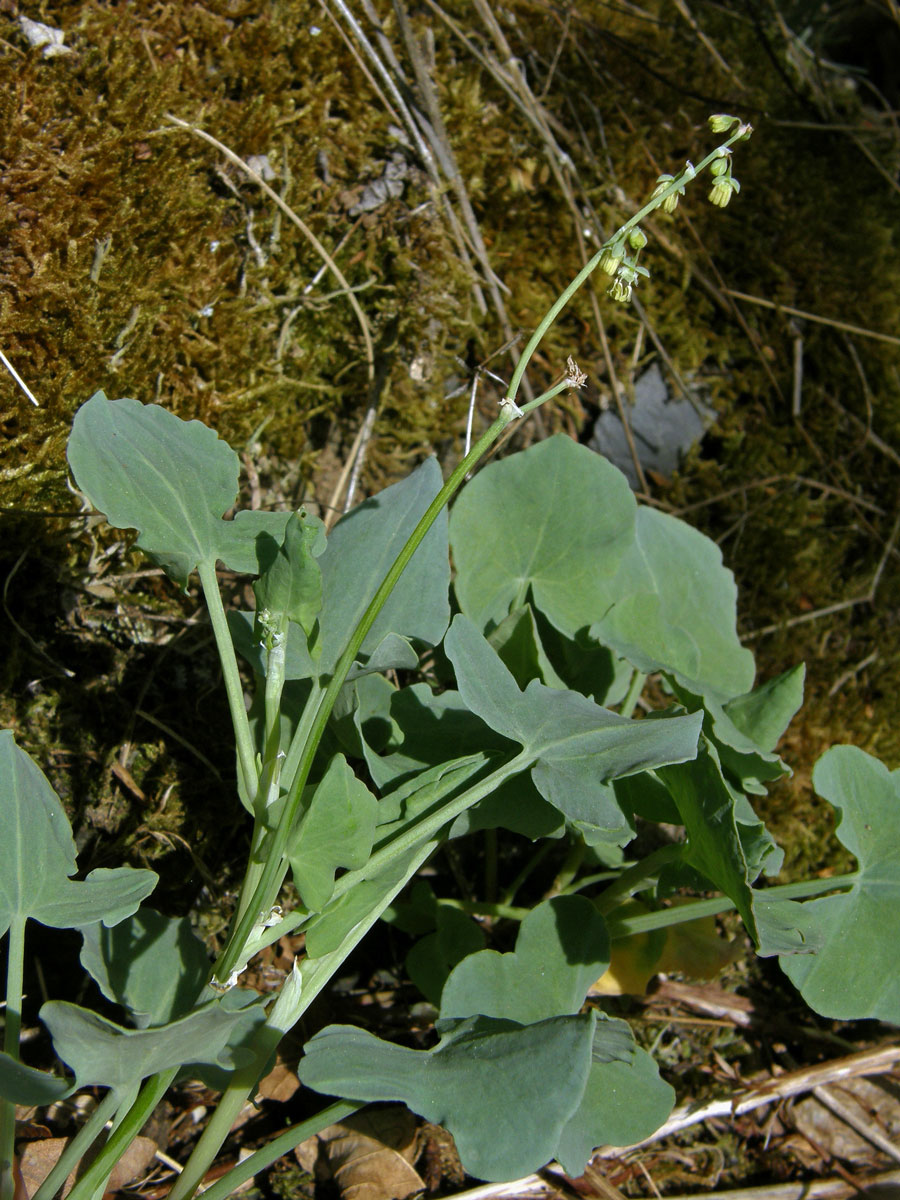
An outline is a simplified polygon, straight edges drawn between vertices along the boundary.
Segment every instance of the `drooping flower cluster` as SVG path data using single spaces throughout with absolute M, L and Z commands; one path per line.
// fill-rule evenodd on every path
M 641 250 L 647 245 L 647 236 L 640 227 L 633 227 L 627 235 L 608 249 L 601 260 L 600 266 L 613 277 L 607 292 L 616 302 L 627 303 L 632 299 L 633 289 L 641 276 L 649 278 L 649 270 L 638 265 L 637 260 Z
M 628 303 L 632 298 L 633 290 L 641 276 L 649 277 L 649 272 L 637 264 L 638 255 L 647 243 L 647 237 L 638 226 L 622 234 L 603 249 L 598 265 L 612 278 L 606 293 L 619 303 Z M 715 114 L 708 119 L 713 133 L 728 133 L 728 141 L 703 160 L 701 167 L 709 166 L 713 181 L 709 196 L 710 201 L 718 207 L 726 207 L 733 194 L 740 191 L 740 185 L 732 172 L 732 143 L 749 139 L 753 127 L 742 123 L 739 118 L 726 114 Z M 669 215 L 674 213 L 687 183 L 695 177 L 697 171 L 689 160 L 679 175 L 660 174 L 649 200 Z

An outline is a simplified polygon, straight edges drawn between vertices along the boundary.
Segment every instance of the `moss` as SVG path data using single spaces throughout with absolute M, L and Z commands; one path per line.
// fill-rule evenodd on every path
M 89 807 L 90 772 L 104 771 L 128 725 L 103 726 L 123 694 L 136 705 L 155 653 L 89 623 L 115 616 L 112 603 L 82 590 L 95 584 L 92 537 L 68 517 L 23 523 L 20 512 L 71 513 L 63 450 L 74 409 L 99 387 L 207 420 L 235 445 L 261 447 L 266 499 L 328 498 L 325 475 L 344 454 L 372 396 L 359 324 L 331 278 L 304 292 L 322 263 L 302 234 L 214 149 L 164 121 L 166 111 L 197 123 L 242 155 L 268 155 L 276 188 L 324 242 L 335 251 L 366 312 L 376 349 L 378 414 L 361 485 L 370 491 L 403 474 L 431 448 L 455 457 L 469 396 L 445 394 L 466 376 L 455 355 L 477 364 L 507 339 L 495 311 L 482 312 L 442 206 L 412 152 L 405 196 L 358 218 L 349 209 L 397 146 L 389 115 L 351 52 L 316 3 L 107 4 L 76 0 L 47 7 L 43 18 L 63 29 L 73 54 L 49 59 L 26 47 L 6 6 L 0 13 L 0 302 L 4 351 L 41 399 L 36 410 L 0 371 L 0 430 L 5 442 L 3 575 L 16 568 L 6 599 L 24 634 L 7 627 L 2 716 L 47 763 L 60 745 L 69 753 L 55 780 Z M 706 204 L 701 184 L 673 217 L 653 217 L 643 258 L 653 277 L 637 289 L 654 333 L 683 376 L 703 383 L 721 415 L 718 424 L 678 477 L 655 494 L 718 540 L 739 581 L 745 633 L 864 594 L 882 557 L 896 507 L 896 465 L 865 432 L 894 445 L 900 432 L 896 347 L 740 301 L 739 321 L 725 288 L 900 336 L 897 196 L 858 146 L 894 162 L 868 92 L 797 70 L 796 48 L 766 14 L 742 15 L 701 0 L 691 9 L 708 42 L 662 3 L 622 13 L 587 1 L 570 8 L 566 25 L 553 7 L 514 0 L 497 17 L 566 164 L 499 78 L 503 49 L 464 0 L 445 5 L 469 41 L 418 11 L 410 19 L 434 63 L 433 80 L 454 153 L 514 329 L 528 333 L 581 264 L 579 237 L 591 249 L 648 194 L 657 175 L 710 146 L 705 116 L 724 109 L 751 119 L 757 131 L 735 158 L 743 192 L 723 213 Z M 828 743 L 848 739 L 900 762 L 900 737 L 890 719 L 900 676 L 896 622 L 885 599 L 896 585 L 897 557 L 888 557 L 876 601 L 752 640 L 764 678 L 805 657 L 810 661 L 809 702 L 787 745 L 798 782 L 774 793 L 768 814 L 797 848 L 792 863 L 824 863 L 835 849 L 807 784 L 812 761 Z M 544 433 L 560 427 L 582 437 L 610 389 L 591 297 L 583 290 L 545 341 L 529 374 L 538 388 L 573 354 L 595 383 L 542 415 Z M 224 712 L 206 713 L 212 680 L 184 691 L 152 690 L 159 710 L 202 730 L 201 751 L 220 767 L 231 762 Z M 618 375 L 626 382 L 657 350 L 632 309 L 614 306 L 597 281 L 598 303 Z M 221 785 L 167 741 L 178 762 L 172 814 L 184 815 L 192 846 Z M 194 611 L 161 583 L 157 592 L 124 590 L 134 608 L 180 619 Z M 174 777 L 158 754 L 157 729 L 135 732 L 155 799 Z M 796 332 L 804 337 L 803 417 L 790 417 Z M 407 56 L 388 7 L 383 27 L 401 61 Z M 103 570 L 127 574 L 136 565 L 123 547 Z M 483 380 L 478 405 L 491 413 L 497 387 Z M 835 681 L 876 651 L 879 656 L 831 693 Z M 75 622 L 60 585 L 82 596 Z M 542 432 L 534 423 L 511 440 L 514 448 Z M 61 676 L 55 663 L 77 664 L 77 683 Z M 810 14 L 814 43 L 832 36 Z M 195 644 L 185 670 L 210 653 Z M 814 845 L 800 828 L 822 828 Z

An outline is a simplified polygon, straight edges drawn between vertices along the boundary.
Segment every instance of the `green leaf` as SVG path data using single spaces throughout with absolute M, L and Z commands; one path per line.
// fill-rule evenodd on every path
M 557 1153 L 561 1165 L 570 1176 L 576 1177 L 582 1174 L 595 1149 L 601 1146 L 627 1146 L 647 1138 L 668 1119 L 675 1101 L 675 1091 L 659 1077 L 658 1069 L 652 1057 L 644 1049 L 636 1048 L 630 1061 L 614 1061 L 592 1064 L 582 1101 L 562 1132 Z
M 790 774 L 790 769 L 772 749 L 802 701 L 802 686 L 805 669 L 801 666 L 743 696 L 737 697 L 724 705 L 712 694 L 701 694 L 671 679 L 673 691 L 690 712 L 704 709 L 707 715 L 704 725 L 706 734 L 716 745 L 722 767 L 741 790 L 760 795 L 768 794 L 766 784 Z M 767 696 L 771 698 L 774 712 L 768 713 L 765 707 Z
M 304 509 L 292 514 L 286 525 L 283 541 L 272 560 L 254 586 L 257 612 L 283 616 L 296 623 L 311 637 L 322 602 L 322 585 L 321 570 L 314 556 L 315 547 L 321 530 L 309 519 Z
M 836 746 L 824 753 L 813 770 L 814 790 L 836 809 L 836 837 L 858 860 L 858 872 L 849 890 L 802 904 L 814 918 L 825 942 L 815 955 L 780 960 L 782 968 L 815 1012 L 841 1020 L 874 1018 L 900 1025 L 900 990 L 897 972 L 900 920 L 900 769 L 891 771 L 877 759 L 852 746 Z
M 112 926 L 134 912 L 154 887 L 158 878 L 154 872 L 128 868 L 98 869 L 90 873 L 84 882 L 75 882 L 68 878 L 76 872 L 76 851 L 69 822 L 48 781 L 32 759 L 16 745 L 11 730 L 0 731 L 0 877 L 0 936 L 14 923 L 31 918 L 54 928 L 77 928 L 99 921 Z
M 755 671 L 752 653 L 741 646 L 736 633 L 736 589 L 732 573 L 723 567 L 721 553 L 715 543 L 685 523 L 655 509 L 640 507 L 637 512 L 633 541 L 619 562 L 616 574 L 605 581 L 605 593 L 598 597 L 590 633 L 645 672 L 670 671 L 684 684 L 701 693 L 712 692 L 724 699 L 745 694 L 752 686 Z
M 325 911 L 313 920 L 306 931 L 306 951 L 309 959 L 321 958 L 337 949 L 359 923 L 368 918 L 372 911 L 380 905 L 385 908 L 389 900 L 399 891 L 415 852 L 410 852 L 409 856 L 395 861 L 386 869 L 372 878 L 362 880 L 329 904 Z
M 801 663 L 746 694 L 730 700 L 725 706 L 725 711 L 736 729 L 764 751 L 772 752 L 802 704 L 805 678 L 805 665 Z
M 485 937 L 482 929 L 474 920 L 458 909 L 445 904 L 436 903 L 434 916 L 435 930 L 419 940 L 407 955 L 405 965 L 411 979 L 427 999 L 437 1005 L 448 976 L 455 966 L 468 956 L 484 949 Z
M 604 459 L 562 434 L 536 444 L 524 452 L 493 463 L 477 474 L 458 497 L 451 516 L 450 535 L 456 572 L 455 589 L 462 610 L 482 629 L 498 626 L 508 614 L 524 606 L 530 589 L 535 605 L 559 631 L 571 636 L 596 621 L 608 607 L 608 584 L 632 540 L 636 505 L 626 478 Z
M 229 1043 L 237 1031 L 248 1033 L 248 1014 L 253 1025 L 265 1019 L 262 1010 L 230 1012 L 217 1000 L 178 1020 L 158 1028 L 139 1030 L 126 1029 L 92 1012 L 65 1002 L 51 1001 L 42 1006 L 39 1016 L 51 1033 L 55 1052 L 74 1072 L 78 1086 L 103 1085 L 124 1093 L 148 1076 L 175 1066 L 205 1062 L 230 1069 L 250 1061 L 249 1051 Z
M 350 634 L 368 606 L 387 571 L 442 484 L 440 469 L 432 458 L 427 460 L 410 476 L 359 505 L 339 521 L 331 531 L 325 550 L 316 560 L 322 576 L 322 605 L 318 616 L 321 633 L 316 645 L 316 657 L 311 656 L 303 630 L 296 624 L 290 625 L 286 654 L 285 676 L 288 680 L 330 675 Z M 432 646 L 440 642 L 449 621 L 449 566 L 446 511 L 436 519 L 388 598 L 359 652 L 363 662 L 380 651 L 384 662 L 376 669 L 409 664 L 409 651 L 399 646 L 399 638 L 417 640 Z M 248 613 L 230 617 L 229 624 L 237 646 L 260 675 L 264 674 L 264 663 L 253 636 L 240 628 L 254 620 Z M 401 652 L 400 662 L 388 664 L 385 649 Z
M 555 1016 L 576 1013 L 581 1007 L 588 989 L 608 969 L 610 944 L 605 922 L 591 901 L 579 896 L 557 896 L 538 905 L 522 920 L 514 952 L 501 954 L 489 949 L 468 956 L 452 970 L 441 995 L 441 1019 L 479 1015 L 513 1020 L 526 1025 Z
M 359 868 L 365 864 L 371 853 L 374 838 L 378 803 L 375 797 L 355 775 L 342 754 L 337 754 L 332 759 L 321 781 L 311 789 L 307 807 L 298 826 L 292 832 L 285 852 L 291 864 L 294 882 L 307 909 L 319 913 L 327 904 L 333 895 L 335 872 L 338 867 Z
M 752 895 L 753 910 L 759 937 L 758 952 L 760 956 L 816 954 L 824 944 L 824 934 L 810 905 L 791 900 L 770 899 L 764 890 L 753 890 Z
M 403 781 L 444 762 L 484 751 L 501 751 L 512 748 L 506 739 L 498 735 L 468 708 L 459 693 L 451 689 L 436 694 L 424 682 L 401 689 L 381 689 L 381 700 L 388 705 L 382 712 L 393 734 L 380 755 L 366 751 L 366 758 L 374 783 L 381 789 L 394 788 Z M 365 735 L 365 720 L 374 714 L 371 708 L 361 715 L 361 732 Z M 368 693 L 372 699 L 374 689 Z
M 115 528 L 135 528 L 140 532 L 136 543 L 182 585 L 200 562 L 215 562 L 221 551 L 222 514 L 233 505 L 237 493 L 239 469 L 237 454 L 200 421 L 185 422 L 157 405 L 144 405 L 133 399 L 110 401 L 99 391 L 77 411 L 68 445 L 68 460 L 78 487 Z
M 674 800 L 687 833 L 684 862 L 705 877 L 734 902 L 754 942 L 759 941 L 753 910 L 747 863 L 734 810 L 739 796 L 724 779 L 715 749 L 704 737 L 700 744 L 700 751 L 694 761 L 662 768 L 658 773 Z
M 544 838 L 560 838 L 565 833 L 566 825 L 561 813 L 540 795 L 529 774 L 520 774 L 504 781 L 487 796 L 461 814 L 449 828 L 448 838 L 457 838 L 480 830 L 502 828 L 534 841 Z
M 323 575 L 322 656 L 317 665 L 323 673 L 337 661 L 348 636 L 364 612 L 386 572 L 442 485 L 441 471 L 432 457 L 406 478 L 359 505 L 338 522 L 329 535 L 328 546 L 319 560 Z M 439 643 L 449 623 L 449 565 L 446 509 L 421 543 L 361 646 L 361 654 L 370 655 L 388 634 L 394 633 L 432 645 Z
M 297 1072 L 301 1082 L 315 1091 L 362 1101 L 402 1101 L 425 1119 L 445 1125 L 453 1135 L 463 1166 L 471 1175 L 491 1182 L 518 1178 L 539 1169 L 555 1156 L 562 1130 L 579 1105 L 590 1067 L 594 1017 L 588 1015 L 557 1017 L 524 1027 L 512 1022 L 478 1018 L 461 1023 L 431 1051 L 416 1051 L 387 1043 L 362 1030 L 346 1026 L 329 1026 L 310 1040 Z
M 532 777 L 539 792 L 571 821 L 580 821 L 603 833 L 608 841 L 631 837 L 633 831 L 607 783 L 616 777 L 694 757 L 702 718 L 699 714 L 648 721 L 631 721 L 600 707 L 579 693 L 554 689 L 533 680 L 522 693 L 510 673 L 469 619 L 457 614 L 443 644 L 456 672 L 460 694 L 468 707 L 497 732 L 518 743 L 533 760 Z
M 0 1100 L 18 1105 L 43 1107 L 63 1098 L 75 1089 L 72 1081 L 58 1078 L 33 1068 L 26 1066 L 5 1052 L 0 1051 Z
M 274 559 L 283 542 L 287 526 L 294 514 L 290 512 L 269 512 L 258 510 L 243 510 L 236 513 L 233 520 L 222 522 L 222 528 L 217 530 L 218 556 L 232 570 L 238 573 L 252 575 L 260 575 Z M 316 536 L 312 543 L 312 554 L 317 557 L 323 552 L 327 541 L 323 523 L 317 518 L 307 515 L 304 524 L 316 528 Z
M 188 918 L 174 919 L 142 907 L 138 912 L 110 930 L 96 924 L 82 928 L 83 944 L 79 960 L 108 999 L 126 1009 L 137 1028 L 161 1025 L 185 1015 L 193 1009 L 204 989 L 209 972 L 210 962 L 204 945 L 195 935 Z
M 534 614 L 530 604 L 511 613 L 489 634 L 488 641 L 509 670 L 519 687 L 524 688 L 533 678 L 549 686 L 565 689 L 566 684 L 553 667 L 543 647 Z

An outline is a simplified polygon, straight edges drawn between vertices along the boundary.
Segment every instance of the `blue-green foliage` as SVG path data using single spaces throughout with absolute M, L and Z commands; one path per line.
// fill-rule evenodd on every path
M 506 954 L 487 947 L 479 925 L 419 883 L 404 903 L 395 899 L 437 846 L 477 830 L 505 827 L 528 839 L 569 837 L 615 859 L 634 837 L 637 816 L 683 827 L 664 864 L 621 894 L 641 893 L 650 911 L 677 887 L 719 892 L 737 909 L 760 954 L 776 954 L 810 1005 L 826 1015 L 900 1021 L 895 960 L 900 933 L 900 787 L 897 776 L 860 751 L 839 747 L 820 760 L 815 788 L 839 813 L 838 835 L 859 861 L 858 874 L 803 904 L 759 883 L 780 866 L 780 854 L 749 800 L 786 771 L 774 745 L 802 699 L 800 668 L 754 690 L 754 660 L 736 636 L 735 586 L 715 545 L 683 522 L 637 505 L 622 475 L 604 460 L 562 435 L 487 467 L 465 488 L 448 521 L 439 502 L 442 478 L 434 460 L 344 517 L 329 535 L 308 515 L 244 513 L 223 521 L 237 494 L 238 458 L 210 429 L 132 400 L 109 401 L 98 393 L 76 415 L 68 457 L 78 485 L 113 526 L 138 529 L 138 545 L 180 584 L 217 563 L 256 576 L 257 614 L 231 614 L 227 628 L 257 687 L 249 718 L 240 695 L 231 698 L 238 742 L 245 741 L 240 796 L 255 822 L 249 896 L 271 863 L 275 884 L 241 945 L 225 947 L 237 977 L 251 955 L 289 930 L 306 931 L 306 958 L 274 1008 L 233 987 L 223 996 L 207 985 L 211 965 L 188 925 L 137 907 L 156 882 L 149 871 L 97 871 L 78 883 L 71 831 L 50 785 L 8 732 L 0 733 L 0 898 L 3 926 L 19 944 L 27 919 L 83 931 L 82 961 L 125 1024 L 55 1000 L 41 1010 L 58 1054 L 75 1079 L 55 1079 L 0 1055 L 0 1099 L 39 1104 L 79 1086 L 102 1084 L 124 1099 L 149 1077 L 181 1067 L 223 1086 L 234 1070 L 263 1071 L 276 1045 L 382 912 L 422 938 L 409 956 L 410 971 L 437 1010 L 437 1044 L 416 1051 L 346 1026 L 330 1026 L 310 1040 L 298 1074 L 309 1088 L 361 1102 L 396 1100 L 451 1129 L 467 1170 L 489 1181 L 521 1176 L 555 1158 L 576 1175 L 596 1145 L 645 1138 L 666 1119 L 675 1095 L 623 1021 L 607 1019 L 587 993 L 609 964 L 611 903 L 600 892 L 557 896 L 520 915 L 518 938 Z M 639 673 L 658 672 L 672 703 L 640 719 L 614 711 Z M 378 594 L 382 579 L 415 530 L 434 518 L 391 594 Z M 413 674 L 421 650 L 439 647 L 440 687 Z M 273 903 L 290 870 L 299 907 L 285 915 Z M 343 652 L 358 625 L 364 631 L 351 658 Z

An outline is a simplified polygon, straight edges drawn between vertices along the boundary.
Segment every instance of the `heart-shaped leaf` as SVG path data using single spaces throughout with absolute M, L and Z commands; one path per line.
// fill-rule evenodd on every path
M 238 486 L 239 465 L 236 453 L 208 427 L 198 421 L 185 422 L 157 405 L 144 405 L 133 399 L 110 401 L 99 391 L 77 411 L 68 445 L 68 461 L 78 486 L 114 527 L 138 529 L 138 545 L 182 585 L 199 563 L 214 563 L 221 551 L 222 514 L 234 504 Z
M 609 462 L 562 434 L 537 443 L 525 452 L 492 463 L 473 478 L 457 499 L 451 516 L 450 533 L 456 574 L 454 587 L 462 610 L 482 629 L 497 627 L 508 614 L 524 606 L 530 590 L 535 606 L 561 631 L 571 637 L 600 618 L 608 606 L 608 582 L 632 542 L 636 505 L 626 478 Z
M 755 670 L 752 653 L 741 646 L 736 633 L 736 587 L 731 572 L 723 568 L 721 552 L 714 542 L 681 520 L 643 505 L 637 510 L 633 540 L 620 561 L 615 576 L 604 581 L 606 594 L 599 598 L 590 633 L 644 672 L 667 671 L 699 693 L 711 692 L 723 699 L 745 694 L 752 686 Z
M 561 1133 L 557 1156 L 565 1171 L 575 1178 L 582 1173 L 594 1150 L 601 1146 L 628 1146 L 650 1136 L 666 1121 L 672 1110 L 675 1098 L 675 1091 L 659 1077 L 658 1069 L 652 1057 L 643 1049 L 635 1048 L 630 1061 L 593 1062 L 581 1103 Z
M 14 1105 L 33 1106 L 43 1106 L 51 1104 L 71 1093 L 75 1089 L 72 1081 L 61 1079 L 25 1065 L 5 1052 L 0 1051 L 0 1099 Z
M 189 1013 L 202 993 L 209 973 L 210 963 L 205 947 L 194 933 L 189 918 L 173 919 L 142 907 L 136 914 L 109 930 L 98 924 L 84 928 L 80 961 L 107 998 L 125 1008 L 138 1028 L 165 1024 Z
M 526 1025 L 554 1016 L 576 1013 L 581 1007 L 590 985 L 609 967 L 610 941 L 603 919 L 591 901 L 579 896 L 559 896 L 540 903 L 522 920 L 514 952 L 501 954 L 489 949 L 467 956 L 452 970 L 441 995 L 441 1019 L 479 1015 L 510 1019 Z
M 88 1010 L 66 1002 L 52 1001 L 42 1005 L 39 1016 L 51 1033 L 56 1054 L 73 1069 L 79 1088 L 93 1084 L 107 1086 L 124 1093 L 149 1076 L 175 1066 L 200 1063 L 229 1068 L 251 1061 L 247 1050 L 233 1042 L 237 1034 L 245 1041 L 255 1025 L 266 1018 L 260 1007 L 230 1011 L 217 1000 L 176 1021 L 154 1029 L 128 1030 Z

